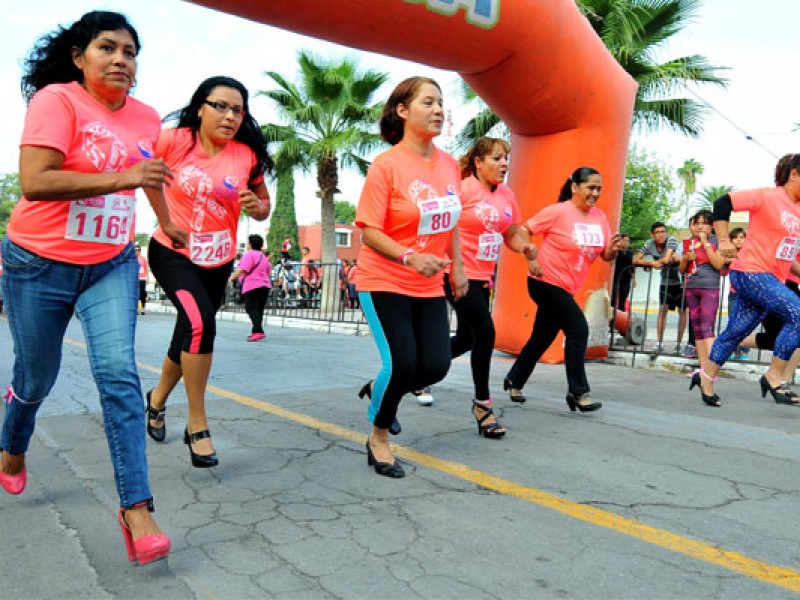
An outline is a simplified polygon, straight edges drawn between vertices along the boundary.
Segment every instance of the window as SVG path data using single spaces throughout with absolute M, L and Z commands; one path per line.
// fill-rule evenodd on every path
M 336 247 L 344 247 L 348 248 L 351 247 L 351 242 L 352 230 L 335 230 Z

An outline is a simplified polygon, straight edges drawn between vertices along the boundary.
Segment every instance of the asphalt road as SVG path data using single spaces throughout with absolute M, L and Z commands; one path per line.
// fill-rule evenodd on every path
M 480 438 L 468 409 L 472 394 L 468 357 L 456 360 L 447 378 L 434 388 L 435 405 L 421 408 L 410 395 L 401 406 L 402 434 L 394 439 L 409 476 L 399 481 L 378 477 L 366 464 L 363 442 L 367 427 L 365 405 L 355 393 L 378 370 L 378 356 L 370 337 L 268 327 L 266 341 L 246 344 L 249 327 L 245 322 L 220 321 L 208 406 L 220 466 L 210 470 L 192 469 L 181 435 L 186 417 L 185 397 L 180 386 L 169 403 L 167 443 L 147 442 L 158 521 L 174 541 L 169 560 L 140 568 L 128 564 L 115 516 L 117 503 L 96 392 L 88 369 L 79 322 L 70 326 L 59 381 L 41 410 L 35 439 L 28 456 L 29 484 L 22 496 L 0 495 L 0 598 L 460 598 L 666 598 L 787 598 L 800 591 L 800 509 L 797 476 L 800 459 L 800 410 L 761 399 L 755 382 L 723 379 L 717 387 L 726 404 L 721 408 L 705 407 L 680 374 L 597 363 L 588 366 L 594 396 L 605 404 L 596 414 L 571 414 L 564 401 L 565 381 L 562 365 L 539 365 L 526 389 L 527 404 L 511 405 L 499 386 L 512 358 L 496 355 L 492 375 L 495 404 L 510 433 L 501 441 Z M 153 386 L 171 332 L 172 316 L 152 313 L 140 318 L 137 345 L 144 390 Z M 0 318 L 0 384 L 11 381 L 11 345 L 6 321 Z

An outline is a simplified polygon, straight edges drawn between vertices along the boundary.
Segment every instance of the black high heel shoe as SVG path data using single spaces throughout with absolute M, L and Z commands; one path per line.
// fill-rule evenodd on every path
M 779 386 L 773 388 L 769 383 L 765 376 L 762 376 L 759 381 L 760 383 L 762 399 L 763 399 L 769 391 L 776 403 L 798 406 L 800 402 L 793 401 L 792 398 L 797 397 L 788 386 L 785 382 L 781 382 Z
M 395 459 L 393 463 L 384 462 L 380 462 L 376 460 L 372 452 L 368 437 L 366 442 L 367 458 L 367 462 L 368 466 L 373 466 L 376 473 L 382 476 L 393 478 L 401 478 L 405 477 L 405 472 L 399 462 Z
M 504 377 L 503 386 L 504 391 L 509 391 L 509 397 L 510 401 L 522 404 L 526 402 L 526 397 L 520 393 L 516 394 L 516 395 L 512 393 L 512 390 L 515 389 L 511 381 L 508 377 Z
M 151 404 L 151 398 L 153 390 L 151 389 L 146 393 L 147 409 L 147 422 L 146 429 L 149 436 L 156 442 L 164 442 L 166 435 L 165 414 L 166 410 L 166 406 L 162 409 L 154 409 Z M 161 427 L 154 427 L 150 422 L 155 421 L 161 424 Z
M 574 394 L 570 392 L 566 397 L 566 401 L 571 411 L 589 412 L 598 410 L 602 407 L 602 403 L 599 401 L 592 401 L 588 393 L 580 394 Z
M 721 407 L 721 399 L 715 392 L 711 395 L 706 395 L 702 388 L 701 381 L 701 375 L 709 379 L 712 383 L 717 381 L 717 377 L 711 377 L 701 368 L 697 373 L 693 375 L 690 385 L 690 390 L 696 385 L 700 387 L 701 395 L 701 399 L 706 405 L 714 407 Z
M 184 435 L 184 443 L 188 446 L 191 458 L 192 467 L 201 468 L 210 468 L 218 465 L 219 461 L 216 452 L 206 455 L 198 454 L 194 452 L 191 444 L 206 438 L 211 438 L 211 434 L 208 430 L 204 430 L 196 432 L 190 434 L 186 428 Z
M 369 380 L 361 389 L 358 393 L 359 398 L 364 399 L 365 397 L 371 400 L 371 396 L 372 386 L 375 380 Z M 389 433 L 393 435 L 398 435 L 402 430 L 401 424 L 397 418 L 395 418 L 389 428 Z
M 485 405 L 473 399 L 473 404 L 472 413 L 476 420 L 479 434 L 488 439 L 499 439 L 506 435 L 506 431 L 501 424 L 498 422 L 496 416 L 494 422 L 483 424 L 486 420 L 494 415 L 493 409 L 489 406 Z M 476 407 L 484 411 L 483 416 L 479 418 L 475 410 Z
M 701 381 L 700 376 L 701 378 L 699 371 L 692 374 L 690 383 L 689 388 L 690 392 L 695 387 L 700 385 Z

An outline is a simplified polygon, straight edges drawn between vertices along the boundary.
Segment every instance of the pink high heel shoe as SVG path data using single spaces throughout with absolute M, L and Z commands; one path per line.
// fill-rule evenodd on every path
M 0 472 L 0 484 L 7 493 L 14 495 L 19 495 L 24 491 L 27 481 L 27 470 L 25 469 L 20 473 L 15 475 L 11 475 Z
M 171 547 L 171 540 L 164 534 L 156 534 L 144 536 L 138 539 L 134 540 L 130 529 L 125 521 L 124 517 L 125 509 L 120 508 L 118 518 L 126 548 L 128 556 L 130 562 L 137 562 L 140 566 L 161 559 L 166 558 L 169 554 Z M 138 508 L 146 505 L 152 513 L 152 503 L 145 501 L 135 505 L 130 508 Z

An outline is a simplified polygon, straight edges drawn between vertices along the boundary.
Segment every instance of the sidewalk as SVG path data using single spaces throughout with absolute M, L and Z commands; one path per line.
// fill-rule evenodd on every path
M 89 376 L 79 323 L 70 325 L 59 382 L 43 407 L 29 458 L 29 486 L 21 496 L 0 495 L 0 534 L 5 552 L 0 568 L 0 598 L 505 598 L 784 598 L 800 585 L 800 560 L 796 546 L 800 525 L 796 475 L 800 458 L 800 410 L 760 400 L 756 384 L 726 379 L 718 384 L 726 406 L 717 410 L 702 405 L 684 377 L 669 372 L 596 363 L 587 367 L 594 394 L 605 406 L 593 414 L 571 414 L 564 403 L 564 365 L 539 365 L 526 389 L 527 404 L 513 405 L 501 391 L 501 381 L 513 359 L 501 353 L 493 358 L 492 385 L 498 414 L 510 433 L 500 442 L 479 437 L 469 411 L 471 388 L 468 357 L 456 360 L 446 380 L 434 387 L 435 405 L 424 409 L 407 396 L 399 411 L 404 433 L 394 439 L 409 476 L 400 481 L 379 477 L 365 464 L 366 404 L 355 396 L 360 386 L 377 371 L 379 360 L 371 338 L 268 326 L 265 342 L 247 343 L 248 323 L 220 320 L 208 404 L 211 429 L 221 462 L 215 470 L 192 469 L 181 436 L 186 417 L 185 396 L 179 386 L 168 407 L 166 444 L 147 443 L 158 521 L 174 541 L 170 560 L 139 568 L 128 565 L 115 517 L 117 503 L 94 385 Z M 153 386 L 170 334 L 173 317 L 152 312 L 140 318 L 137 345 L 144 390 Z M 6 320 L 0 319 L 0 381 L 9 382 L 11 345 Z M 742 555 L 743 570 L 726 561 L 725 549 Z M 651 538 L 638 523 L 660 532 Z

